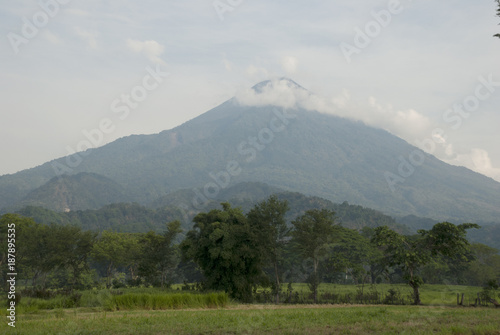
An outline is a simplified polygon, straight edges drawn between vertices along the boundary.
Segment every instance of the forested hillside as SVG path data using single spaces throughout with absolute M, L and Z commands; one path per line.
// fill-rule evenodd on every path
M 97 231 L 110 230 L 124 232 L 146 232 L 150 230 L 159 232 L 163 230 L 167 221 L 179 220 L 186 231 L 192 227 L 192 220 L 199 211 L 192 210 L 188 211 L 180 207 L 176 207 L 175 203 L 182 203 L 186 196 L 191 196 L 190 190 L 181 190 L 148 207 L 135 203 L 125 203 L 111 204 L 96 210 L 79 210 L 67 212 L 58 212 L 35 206 L 27 206 L 17 211 L 21 215 L 34 218 L 37 222 L 47 224 L 51 223 L 76 225 L 85 230 L 93 230 Z M 236 207 L 240 207 L 245 214 L 258 202 L 274 194 L 281 200 L 287 200 L 290 209 L 285 216 L 288 224 L 296 217 L 311 209 L 326 209 L 334 211 L 338 220 L 344 227 L 356 229 L 386 225 L 400 232 L 410 232 L 405 226 L 397 223 L 394 219 L 375 210 L 356 205 L 351 205 L 346 202 L 337 204 L 323 198 L 306 196 L 300 193 L 282 191 L 275 193 L 278 189 L 261 183 L 242 183 L 229 188 L 222 193 L 217 200 L 213 200 L 206 204 L 205 210 L 220 208 L 220 202 L 227 202 Z

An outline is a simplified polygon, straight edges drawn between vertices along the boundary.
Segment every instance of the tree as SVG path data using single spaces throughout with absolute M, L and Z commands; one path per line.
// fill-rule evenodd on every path
M 206 287 L 215 290 L 224 290 L 233 298 L 244 301 L 250 301 L 252 287 L 258 283 L 262 275 L 262 257 L 259 252 L 259 243 L 246 218 L 239 208 L 233 208 L 227 203 L 222 203 L 223 210 L 214 209 L 207 213 L 200 213 L 193 220 L 194 224 L 193 229 L 189 231 L 181 245 L 181 249 L 184 260 L 194 260 L 203 272 Z
M 466 238 L 466 230 L 472 228 L 480 228 L 475 224 L 466 223 L 457 226 L 448 222 L 435 224 L 432 229 L 428 231 L 424 230 L 419 230 L 417 235 L 409 236 L 400 235 L 386 226 L 376 227 L 373 240 L 376 244 L 384 247 L 384 253 L 390 266 L 398 266 L 403 272 L 405 279 L 413 290 L 413 297 L 415 306 L 421 304 L 419 288 L 423 282 L 418 273 L 421 267 L 428 263 L 434 258 L 438 256 L 442 256 L 464 260 L 470 260 L 469 244 Z
M 69 281 L 71 288 L 80 285 L 81 275 L 88 271 L 89 271 L 88 261 L 93 245 L 96 241 L 97 233 L 89 231 L 82 231 L 80 227 L 65 225 L 66 226 L 52 225 L 49 228 L 49 234 L 53 242 L 51 245 L 55 254 L 55 258 L 56 266 L 68 269 L 72 275 Z
M 16 267 L 20 278 L 31 279 L 31 284 L 35 286 L 39 285 L 45 288 L 47 275 L 61 269 L 67 270 L 65 280 L 72 288 L 80 283 L 82 274 L 89 270 L 88 263 L 88 258 L 97 234 L 89 231 L 83 232 L 80 228 L 75 226 L 54 224 L 48 225 L 36 223 L 33 219 L 13 214 L 5 214 L 0 221 L 0 231 L 6 231 L 7 224 L 14 223 L 16 231 Z M 1 254 L 0 261 L 4 258 L 4 254 Z M 7 241 L 6 237 L 3 241 Z
M 475 286 L 484 286 L 490 279 L 500 280 L 500 256 L 497 249 L 479 243 L 471 244 L 471 249 L 475 257 L 475 260 L 469 264 L 469 267 L 466 272 L 467 284 Z
M 162 234 L 157 234 L 151 231 L 141 238 L 140 242 L 142 249 L 138 270 L 140 276 L 144 276 L 148 282 L 152 284 L 159 283 L 163 289 L 168 277 L 177 265 L 178 261 L 178 257 L 177 248 L 173 244 L 178 234 L 182 232 L 179 221 L 174 221 L 167 224 L 167 230 Z
M 260 252 L 263 256 L 264 261 L 272 266 L 274 273 L 274 280 L 276 287 L 276 303 L 279 303 L 280 282 L 281 266 L 283 262 L 284 249 L 288 240 L 290 230 L 287 226 L 285 219 L 285 215 L 289 208 L 287 201 L 279 201 L 278 197 L 274 195 L 267 200 L 257 204 L 251 209 L 247 215 L 249 223 L 252 229 L 256 234 L 261 248 Z
M 15 269 L 18 274 L 18 279 L 27 278 L 27 272 L 28 272 L 26 259 L 32 248 L 32 243 L 30 243 L 30 234 L 37 225 L 31 218 L 27 218 L 16 214 L 5 214 L 0 219 L 0 272 L 4 283 L 8 283 L 4 280 L 6 273 L 6 266 L 3 265 L 8 262 L 8 240 L 12 240 L 14 231 L 10 231 L 7 229 L 15 229 Z M 11 238 L 8 237 L 10 233 Z
M 384 255 L 380 247 L 375 244 L 372 239 L 375 234 L 375 229 L 368 227 L 364 227 L 361 231 L 361 235 L 366 238 L 369 242 L 371 251 L 368 259 L 366 264 L 368 266 L 371 279 L 371 283 L 374 284 L 377 282 L 377 278 L 385 272 L 387 271 L 387 266 Z
M 132 282 L 138 279 L 138 270 L 143 251 L 140 242 L 144 234 L 140 233 L 125 233 L 121 235 L 123 238 L 122 242 L 126 251 L 126 252 L 123 256 L 123 262 L 121 265 L 125 267 L 128 271 Z
M 292 232 L 293 242 L 297 250 L 304 260 L 311 260 L 313 265 L 313 270 L 308 280 L 314 299 L 315 304 L 317 301 L 317 290 L 321 281 L 318 274 L 318 269 L 320 261 L 326 257 L 327 253 L 327 245 L 332 242 L 336 230 L 335 219 L 335 212 L 324 209 L 320 210 L 315 209 L 304 212 L 306 213 L 291 223 L 295 227 Z
M 375 251 L 368 239 L 355 230 L 341 227 L 338 228 L 334 242 L 328 245 L 328 250 L 329 258 L 327 265 L 332 270 L 338 272 L 342 271 L 351 275 L 356 284 L 364 284 L 370 273 L 367 269 L 367 265 L 370 261 Z
M 93 259 L 98 262 L 105 265 L 106 271 L 106 287 L 111 287 L 111 276 L 117 267 L 126 264 L 126 256 L 127 252 L 125 238 L 126 240 L 125 234 L 108 231 L 103 231 L 99 239 L 93 246 L 91 253 Z

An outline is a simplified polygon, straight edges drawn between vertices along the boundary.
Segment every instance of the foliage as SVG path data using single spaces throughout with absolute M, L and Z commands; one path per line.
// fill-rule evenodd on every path
M 357 284 L 359 283 L 364 284 L 370 273 L 370 266 L 373 262 L 378 260 L 377 249 L 370 243 L 369 239 L 360 234 L 356 231 L 348 228 L 338 227 L 336 240 L 332 243 L 328 244 L 328 260 L 325 265 L 330 270 L 329 273 L 342 272 L 349 273 Z
M 223 293 L 209 293 L 203 294 L 181 293 L 146 294 L 144 293 L 132 293 L 130 294 L 116 295 L 112 297 L 106 308 L 112 310 L 135 310 L 139 309 L 156 310 L 172 309 L 191 308 L 218 308 L 227 306 L 229 302 L 227 294 Z
M 289 234 L 290 230 L 287 226 L 285 219 L 285 215 L 289 208 L 286 200 L 282 201 L 278 200 L 277 196 L 273 195 L 267 200 L 259 203 L 251 210 L 247 214 L 249 224 L 252 230 L 256 233 L 260 248 L 260 252 L 266 265 L 271 265 L 274 273 L 274 284 L 276 296 L 276 303 L 279 303 L 280 279 L 283 271 L 284 255 L 286 245 L 289 240 Z
M 398 267 L 403 271 L 405 279 L 413 289 L 413 298 L 416 305 L 421 304 L 419 288 L 423 283 L 422 279 L 418 273 L 421 267 L 430 262 L 432 257 L 441 256 L 452 258 L 459 260 L 472 260 L 472 256 L 469 249 L 469 244 L 466 238 L 466 230 L 472 228 L 478 228 L 478 225 L 466 223 L 457 226 L 447 222 L 435 224 L 431 230 L 419 230 L 418 235 L 410 236 L 403 236 L 391 230 L 387 227 L 379 227 L 375 229 L 374 243 L 384 247 L 384 253 L 388 261 L 389 265 Z
M 167 230 L 162 234 L 157 234 L 151 231 L 142 237 L 140 241 L 141 248 L 139 258 L 138 272 L 139 276 L 144 277 L 147 283 L 155 285 L 158 284 L 162 287 L 166 284 L 169 276 L 172 278 L 174 276 L 173 271 L 178 264 L 177 249 L 173 244 L 177 236 L 181 231 L 179 221 L 174 221 L 167 224 Z
M 292 233 L 293 239 L 293 243 L 296 249 L 301 256 L 303 260 L 312 260 L 313 268 L 308 279 L 308 281 L 314 296 L 314 302 L 317 302 L 317 289 L 322 280 L 318 272 L 319 264 L 327 255 L 327 245 L 333 242 L 338 227 L 335 226 L 335 212 L 324 210 L 310 210 L 292 222 L 294 229 Z
M 259 253 L 257 234 L 248 223 L 247 219 L 238 208 L 233 208 L 227 203 L 222 203 L 223 210 L 213 210 L 207 213 L 200 213 L 194 219 L 194 228 L 187 233 L 186 239 L 182 242 L 181 247 L 184 259 L 193 259 L 199 266 L 204 274 L 206 287 L 215 290 L 223 290 L 233 298 L 248 302 L 251 298 L 251 288 L 261 279 L 263 255 Z
M 14 223 L 16 231 L 16 267 L 19 277 L 25 279 L 31 278 L 32 286 L 40 285 L 45 288 L 48 274 L 63 269 L 67 270 L 65 282 L 72 287 L 77 287 L 81 286 L 82 275 L 89 271 L 88 258 L 96 237 L 95 233 L 88 231 L 84 232 L 78 227 L 66 225 L 44 225 L 36 223 L 31 219 L 12 214 L 5 214 L 0 220 L 0 225 L 2 233 L 2 242 L 7 240 L 5 234 L 8 223 Z M 2 252 L 2 260 L 5 256 L 4 248 Z
M 95 261 L 104 265 L 106 269 L 106 286 L 107 288 L 111 287 L 111 276 L 117 267 L 127 265 L 128 261 L 127 256 L 127 247 L 132 238 L 122 234 L 109 231 L 103 231 L 99 239 L 94 245 L 91 253 L 92 257 Z

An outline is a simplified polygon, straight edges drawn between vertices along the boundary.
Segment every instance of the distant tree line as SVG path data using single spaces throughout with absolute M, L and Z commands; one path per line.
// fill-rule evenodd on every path
M 469 244 L 466 238 L 467 230 L 479 226 L 468 223 L 457 225 L 446 222 L 435 224 L 430 230 L 421 230 L 415 235 L 404 235 L 385 226 L 356 230 L 343 227 L 331 209 L 311 209 L 300 214 L 288 225 L 285 218 L 289 209 L 288 201 L 272 196 L 252 207 L 247 213 L 226 203 L 220 208 L 197 214 L 193 219 L 194 227 L 185 233 L 185 238 L 178 244 L 182 231 L 180 221 L 172 221 L 165 226 L 163 232 L 131 233 L 85 231 L 78 227 L 69 225 L 36 223 L 33 219 L 14 214 L 6 214 L 0 218 L 0 259 L 2 279 L 6 276 L 7 224 L 16 223 L 16 265 L 19 278 L 24 285 L 44 289 L 53 288 L 84 289 L 94 287 L 150 286 L 167 287 L 173 283 L 197 283 L 199 290 L 225 290 L 232 298 L 247 302 L 251 300 L 256 287 L 268 287 L 278 303 L 285 282 L 302 282 L 308 284 L 314 301 L 318 300 L 318 288 L 321 283 L 406 283 L 412 288 L 414 304 L 420 304 L 420 286 L 424 283 L 439 283 L 483 285 L 492 280 L 497 282 L 500 277 L 500 256 L 496 249 L 480 244 Z

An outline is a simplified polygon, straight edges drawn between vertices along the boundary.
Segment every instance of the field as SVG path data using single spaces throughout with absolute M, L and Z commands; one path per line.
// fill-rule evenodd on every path
M 396 334 L 500 334 L 500 310 L 491 307 L 456 307 L 456 292 L 474 295 L 480 288 L 457 286 L 431 285 L 422 287 L 422 300 L 425 306 L 359 305 L 303 305 L 283 304 L 278 306 L 271 304 L 240 304 L 226 300 L 224 294 L 200 295 L 184 295 L 177 291 L 168 293 L 153 289 L 125 289 L 121 297 L 121 308 L 115 303 L 110 305 L 111 298 L 100 292 L 90 294 L 83 292 L 81 305 L 86 304 L 87 306 L 75 308 L 36 309 L 29 310 L 28 306 L 31 301 L 26 300 L 17 317 L 15 328 L 8 327 L 6 319 L 0 327 L 1 334 L 196 334 Z M 357 287 L 339 285 L 333 286 L 323 285 L 322 292 L 334 289 L 338 292 L 356 292 Z M 307 289 L 305 285 L 295 284 L 294 289 L 298 291 Z M 405 286 L 397 286 L 400 291 L 408 290 Z M 378 285 L 377 290 L 385 290 L 384 286 Z M 39 301 L 32 301 L 34 306 Z M 94 295 L 95 299 L 89 298 Z

